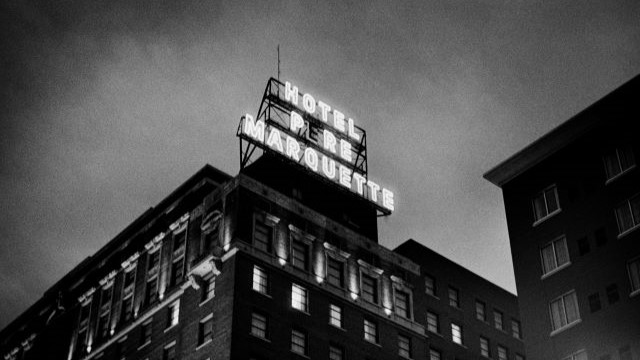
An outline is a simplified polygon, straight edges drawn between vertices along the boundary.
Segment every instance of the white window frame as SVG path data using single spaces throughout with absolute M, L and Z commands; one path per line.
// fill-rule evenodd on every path
M 544 279 L 567 267 L 571 265 L 571 257 L 569 252 L 567 240 L 565 235 L 562 235 L 545 244 L 539 250 L 541 264 L 541 268 L 542 272 L 541 279 Z M 543 250 L 549 246 L 552 246 L 554 259 L 553 259 L 555 266 L 554 268 L 547 270 L 545 268 L 545 260 Z M 558 265 L 558 252 L 556 246 L 557 242 L 563 242 L 566 251 L 567 259 L 565 263 Z
M 381 301 L 381 277 L 383 273 L 383 270 L 371 265 L 364 261 L 358 258 L 357 262 L 359 265 L 359 283 L 360 295 L 363 300 L 369 303 L 379 305 Z M 376 296 L 375 302 L 372 302 L 364 298 L 363 293 L 363 274 L 364 274 L 372 278 L 375 281 L 376 289 L 375 297 Z
M 550 321 L 552 329 L 550 336 L 552 336 L 576 325 L 581 322 L 581 318 L 578 300 L 577 299 L 577 294 L 575 290 L 571 290 L 551 300 L 548 307 L 549 309 Z M 565 318 L 566 324 L 562 325 L 558 328 L 554 328 L 554 320 L 553 315 L 552 304 L 558 300 L 562 301 L 562 305 L 563 311 Z M 577 315 L 577 318 L 571 322 L 568 321 L 566 307 L 565 298 L 572 295 L 575 302 L 575 307 Z
M 616 179 L 627 173 L 636 167 L 635 156 L 632 146 L 629 144 L 617 147 L 607 154 L 603 155 L 603 162 L 605 170 L 606 181 L 605 184 L 609 184 Z M 624 151 L 624 150 L 628 150 L 630 157 L 631 162 L 630 166 L 624 169 L 622 167 L 622 163 L 620 159 L 620 153 Z M 609 174 L 607 163 L 607 158 L 609 157 L 615 161 L 616 161 L 619 168 L 620 172 L 613 174 Z
M 372 320 L 367 319 L 369 318 L 364 318 L 363 323 L 363 336 L 365 341 L 375 344 L 379 344 L 379 334 L 378 323 Z M 374 330 L 373 334 L 374 338 L 372 339 L 370 338 L 371 334 L 366 330 L 369 328 Z
M 343 309 L 341 306 L 331 303 L 330 302 L 329 309 L 329 324 L 333 326 L 338 328 L 343 329 Z M 333 315 L 334 313 L 338 314 L 338 318 L 334 317 Z M 334 309 L 338 309 L 335 312 Z
M 531 201 L 534 218 L 533 227 L 539 224 L 557 214 L 561 212 L 562 208 L 559 199 L 557 184 L 552 184 L 541 191 L 537 192 Z M 544 202 L 546 214 L 537 219 L 537 215 L 538 216 L 536 211 L 535 200 L 541 195 L 542 195 Z M 557 209 L 556 209 L 549 213 L 549 206 L 546 193 L 549 189 L 554 189 L 554 194 L 557 205 Z
M 291 307 L 294 309 L 309 314 L 309 292 L 307 288 L 296 283 L 292 283 L 291 290 Z M 298 295 L 297 291 L 301 292 Z
M 627 262 L 627 270 L 630 282 L 631 293 L 629 294 L 630 298 L 640 294 L 640 256 L 632 259 Z M 635 263 L 635 270 L 631 267 Z
M 624 201 L 614 208 L 614 212 L 618 229 L 618 233 L 617 237 L 620 238 L 635 230 L 640 227 L 640 218 L 636 219 L 635 220 L 634 215 L 633 208 L 631 204 L 633 202 L 640 202 L 640 194 L 635 194 L 629 198 Z M 628 211 L 630 216 L 633 224 L 630 228 L 622 229 L 621 225 L 621 221 L 617 211 L 620 209 L 624 209 Z
M 457 323 L 451 322 L 451 338 L 452 342 L 458 345 L 464 345 L 463 326 Z M 455 333 L 457 332 L 458 334 Z
M 263 267 L 254 264 L 252 272 L 252 290 L 258 293 L 268 296 L 269 292 L 269 274 Z M 262 284 L 262 280 L 264 280 L 264 284 Z M 260 281 L 255 281 L 258 279 Z M 264 292 L 263 288 L 264 286 Z

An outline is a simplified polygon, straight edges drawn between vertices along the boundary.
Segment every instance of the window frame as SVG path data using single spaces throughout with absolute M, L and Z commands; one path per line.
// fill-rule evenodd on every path
M 366 317 L 363 320 L 363 336 L 364 340 L 370 343 L 378 345 L 379 343 L 379 338 L 378 323 Z M 373 337 L 373 339 L 370 338 Z
M 448 302 L 449 306 L 457 309 L 461 309 L 460 302 L 460 293 L 459 289 L 450 285 L 448 288 Z M 451 296 L 455 294 L 455 299 Z
M 567 239 L 565 235 L 561 235 L 544 244 L 539 250 L 541 264 L 541 268 L 542 272 L 541 279 L 544 279 L 569 266 L 572 264 Z M 548 270 L 546 269 L 546 265 L 544 254 L 544 249 L 550 246 L 552 247 L 553 255 L 554 267 Z M 564 249 L 566 252 L 567 261 L 562 264 L 558 264 L 559 260 L 558 252 L 555 244 L 561 241 L 564 245 Z
M 576 291 L 573 289 L 549 301 L 549 309 L 550 321 L 552 329 L 551 336 L 563 331 L 576 325 L 581 322 L 581 318 L 578 300 Z M 556 328 L 554 323 L 553 310 L 552 305 L 558 301 L 562 301 L 562 311 L 564 315 L 564 319 L 566 323 Z M 577 318 L 570 322 L 567 315 L 567 309 L 565 301 L 565 298 L 572 296 L 572 301 L 574 302 Z
M 486 303 L 478 299 L 476 299 L 475 304 L 475 317 L 476 319 L 485 323 L 487 322 L 486 309 Z M 482 311 L 477 311 L 482 308 Z
M 640 294 L 640 257 L 636 257 L 627 261 L 627 273 L 629 277 L 631 293 L 629 294 L 630 298 Z M 635 264 L 635 272 L 632 272 L 630 265 L 632 265 Z
M 504 325 L 504 312 L 498 309 L 493 308 L 493 324 L 495 329 L 505 332 Z
M 291 288 L 291 307 L 294 309 L 309 314 L 309 292 L 307 288 L 296 283 L 292 283 Z M 296 290 L 300 292 L 296 294 Z
M 198 330 L 197 347 L 200 347 L 211 342 L 213 339 L 213 314 L 211 313 L 202 319 L 198 322 Z M 210 329 L 210 333 L 206 333 L 207 324 L 209 324 Z
M 535 194 L 531 201 L 534 218 L 533 227 L 541 223 L 557 214 L 561 212 L 562 208 L 560 204 L 557 184 L 553 184 L 540 191 Z M 538 218 L 535 202 L 541 195 L 544 201 L 545 209 L 546 214 Z M 547 198 L 547 192 L 552 189 L 553 189 L 555 200 L 558 208 L 550 212 L 549 211 L 549 204 Z
M 408 359 L 412 359 L 412 349 L 411 338 L 402 334 L 398 334 L 398 354 L 400 357 Z
M 250 328 L 249 334 L 253 336 L 265 340 L 269 340 L 269 320 L 267 315 L 261 312 L 257 311 L 252 311 L 251 315 Z M 263 327 L 259 327 L 260 324 L 263 324 Z M 260 332 L 263 332 L 263 335 L 260 335 Z
M 344 329 L 342 320 L 343 318 L 343 308 L 340 306 L 333 303 L 329 303 L 329 324 L 340 329 Z M 338 316 L 334 316 L 334 314 L 337 314 Z
M 614 212 L 618 229 L 618 233 L 617 237 L 621 238 L 639 228 L 640 226 L 640 215 L 637 220 L 634 217 L 634 213 L 632 203 L 638 203 L 637 207 L 640 207 L 640 193 L 638 193 L 621 202 L 616 206 L 614 208 Z M 632 226 L 624 229 L 623 230 L 621 226 L 621 222 L 619 210 L 623 208 L 629 211 L 629 215 L 632 222 Z
M 430 333 L 440 334 L 440 327 L 439 314 L 432 311 L 427 310 L 427 331 L 432 332 Z M 435 318 L 435 329 L 436 331 L 429 330 L 433 327 L 430 321 L 430 316 L 428 315 L 433 315 L 433 318 Z
M 291 328 L 291 336 L 290 351 L 294 353 L 299 355 L 308 356 L 309 352 L 309 341 L 307 332 L 299 328 Z M 302 344 L 295 342 L 294 339 L 298 339 L 302 341 Z M 301 352 L 295 349 L 299 348 L 303 351 Z
M 459 345 L 464 346 L 464 342 L 463 329 L 462 325 L 459 324 L 455 322 L 451 322 L 451 341 L 455 344 Z M 458 334 L 455 333 L 457 332 Z M 458 341 L 455 340 L 457 339 Z
M 602 156 L 606 179 L 605 184 L 608 184 L 634 169 L 636 167 L 635 156 L 633 148 L 630 144 L 623 144 L 625 145 L 618 146 L 606 153 Z M 620 171 L 614 174 L 610 174 L 608 165 L 607 160 L 609 158 L 615 160 L 618 167 Z M 623 169 L 620 153 L 625 150 L 629 151 L 625 155 L 630 155 L 629 158 L 631 164 L 627 167 Z
M 270 288 L 269 273 L 261 266 L 254 264 L 252 270 L 252 290 L 258 293 L 265 295 L 269 295 Z
M 435 277 L 432 276 L 428 274 L 424 274 L 424 276 L 425 294 L 429 295 L 433 297 L 438 298 L 437 293 L 437 286 Z M 430 285 L 428 285 L 428 282 L 430 282 Z

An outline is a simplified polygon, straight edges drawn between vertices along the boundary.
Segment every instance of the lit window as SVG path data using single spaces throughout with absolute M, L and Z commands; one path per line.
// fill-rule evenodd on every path
M 442 359 L 441 352 L 438 350 L 432 348 L 430 349 L 429 350 L 429 360 L 440 360 Z
M 209 315 L 199 322 L 198 331 L 198 345 L 201 345 L 207 342 L 212 340 L 213 322 L 212 315 Z
M 364 319 L 364 339 L 367 341 L 374 343 L 378 343 L 377 323 L 367 319 Z
M 271 252 L 273 236 L 273 227 L 269 226 L 262 220 L 256 217 L 254 224 L 254 236 L 253 236 L 255 248 L 266 252 Z
M 339 328 L 342 328 L 342 308 L 336 305 L 332 304 L 330 304 L 329 313 L 329 320 L 330 324 Z
M 292 242 L 292 264 L 293 266 L 302 270 L 308 270 L 308 253 L 309 249 L 308 245 L 300 241 L 294 240 Z
M 569 264 L 570 262 L 567 246 L 566 239 L 564 236 L 551 242 L 544 246 L 541 250 L 541 255 L 543 274 L 547 274 L 559 268 Z
M 436 296 L 436 283 L 434 278 L 430 276 L 426 275 L 425 278 L 425 293 L 429 295 Z
M 258 313 L 252 313 L 251 326 L 251 334 L 257 337 L 261 338 L 266 339 L 268 335 L 268 320 L 266 316 Z
M 168 306 L 167 320 L 167 328 L 177 325 L 179 321 L 179 301 L 177 301 Z
M 433 333 L 439 333 L 439 316 L 436 314 L 431 312 L 427 312 L 427 330 Z
M 453 323 L 451 323 L 451 330 L 452 340 L 454 343 L 462 345 L 463 343 L 462 329 L 460 325 Z
M 175 342 L 172 343 L 172 344 L 164 348 L 163 355 L 163 360 L 176 360 L 176 353 Z
M 558 199 L 557 190 L 556 186 L 554 185 L 537 194 L 533 200 L 534 216 L 536 222 L 541 220 L 555 213 L 560 210 Z
M 141 340 L 141 344 L 143 345 L 148 343 L 151 341 L 152 329 L 152 321 L 148 321 L 144 323 L 143 323 L 141 327 L 141 334 L 142 332 Z
M 512 335 L 514 338 L 521 339 L 522 337 L 521 333 L 521 329 L 520 322 L 512 319 L 511 323 Z
M 344 351 L 342 347 L 335 345 L 331 344 L 329 348 L 329 360 L 343 360 L 344 358 Z
M 640 224 L 640 196 L 636 196 L 628 200 L 627 200 L 615 209 L 616 217 L 620 235 L 636 227 Z
M 456 288 L 449 287 L 448 291 L 449 301 L 449 305 L 453 307 L 459 308 L 459 292 Z
M 295 353 L 303 355 L 307 355 L 307 334 L 300 330 L 292 329 L 291 336 L 291 351 Z
M 214 297 L 215 295 L 215 277 L 211 277 L 211 278 L 204 280 L 204 283 L 202 289 L 202 301 L 205 301 L 210 299 Z
M 496 329 L 503 330 L 503 316 L 502 312 L 495 310 L 494 311 L 494 325 Z
M 411 358 L 411 339 L 402 335 L 398 335 L 398 346 L 399 356 L 406 358 Z
M 409 306 L 410 306 L 409 294 L 403 291 L 395 290 L 395 311 L 397 315 L 407 318 L 410 318 L 410 310 Z
M 481 321 L 486 321 L 486 314 L 485 309 L 486 311 L 486 304 L 478 300 L 476 302 L 476 318 Z
M 632 293 L 633 292 L 640 290 L 640 258 L 636 258 L 628 263 L 627 266 L 630 279 Z
M 554 331 L 580 320 L 578 305 L 575 291 L 572 291 L 550 302 L 550 309 L 552 328 Z
M 367 301 L 373 303 L 378 303 L 378 288 L 377 279 L 373 277 L 366 274 L 362 273 L 361 279 L 362 283 L 362 298 Z
M 490 356 L 490 349 L 489 340 L 483 337 L 480 337 L 480 351 L 482 356 L 489 358 Z
M 253 290 L 263 294 L 268 294 L 268 275 L 265 270 L 258 266 L 254 264 L 253 271 L 253 282 L 252 286 Z
M 499 360 L 508 360 L 508 352 L 506 348 L 502 346 L 498 345 L 497 349 L 498 359 Z
M 630 146 L 624 146 L 626 147 L 617 148 L 610 152 L 604 155 L 604 161 L 605 169 L 607 180 L 614 178 L 632 168 L 635 166 L 635 161 L 633 152 Z
M 307 290 L 303 287 L 296 284 L 292 284 L 292 292 L 291 305 L 293 308 L 304 312 L 308 312 L 308 294 Z
M 561 360 L 588 360 L 588 357 L 586 351 L 582 350 L 582 351 L 577 352 Z
M 343 273 L 344 273 L 343 269 L 344 265 L 343 262 L 336 260 L 331 257 L 327 257 L 327 275 L 328 283 L 340 287 L 344 287 L 344 278 Z

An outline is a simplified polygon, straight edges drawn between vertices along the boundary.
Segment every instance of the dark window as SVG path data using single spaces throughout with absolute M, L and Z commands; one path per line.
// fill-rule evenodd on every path
M 109 324 L 110 312 L 106 311 L 108 312 L 103 312 L 100 316 L 98 322 L 98 335 L 99 339 L 105 339 L 108 337 L 110 328 L 109 329 Z
M 555 185 L 554 185 L 537 194 L 533 199 L 534 217 L 536 222 L 541 220 L 551 215 L 560 210 L 558 199 L 557 189 Z
M 362 276 L 362 298 L 367 301 L 374 303 L 378 303 L 378 298 L 377 279 L 368 275 L 363 273 Z
M 637 292 L 640 288 L 640 257 L 632 260 L 627 263 L 627 268 L 630 280 L 630 283 L 632 292 Z
M 340 346 L 332 344 L 331 344 L 329 348 L 329 360 L 342 360 L 345 358 L 344 355 L 344 349 Z
M 252 313 L 251 326 L 251 334 L 264 339 L 268 338 L 268 321 L 267 316 L 256 312 Z
M 148 272 L 153 269 L 159 265 L 160 255 L 160 251 L 155 251 L 155 252 L 148 255 L 148 259 L 147 270 Z
M 411 358 L 411 339 L 408 337 L 402 335 L 398 335 L 398 352 L 399 356 L 401 356 L 405 358 Z
M 306 271 L 308 268 L 308 253 L 309 249 L 308 245 L 300 241 L 294 240 L 292 242 L 292 265 L 295 267 Z
M 512 327 L 512 335 L 513 337 L 518 339 L 522 339 L 521 329 L 520 322 L 512 319 L 511 323 Z
M 484 322 L 486 321 L 486 306 L 484 302 L 477 300 L 476 303 L 476 319 L 477 319 Z
M 215 295 L 215 277 L 210 277 L 212 278 L 206 279 L 204 280 L 202 288 L 202 297 L 201 301 L 205 301 L 214 297 Z
M 133 286 L 135 279 L 135 269 L 130 271 L 125 272 L 124 279 L 124 287 L 125 289 L 129 287 L 129 286 Z
M 133 309 L 133 296 L 130 296 L 125 299 L 124 299 L 122 303 L 121 318 L 121 322 L 125 322 L 129 321 L 132 317 Z
M 176 352 L 175 345 L 171 345 L 171 346 L 165 348 L 163 354 L 163 360 L 176 360 Z
M 640 225 L 640 196 L 636 196 L 632 198 L 623 202 L 623 203 L 616 207 L 615 212 L 619 230 L 619 234 L 625 233 L 631 230 Z
M 590 250 L 590 246 L 587 237 L 583 237 L 577 240 L 579 252 L 580 255 L 584 255 L 588 253 Z
M 494 325 L 496 329 L 503 330 L 503 313 L 499 311 L 495 310 L 494 311 Z
M 439 333 L 439 316 L 435 313 L 431 312 L 427 312 L 427 330 L 433 333 Z
M 219 230 L 218 226 L 219 222 L 217 221 L 213 228 L 209 231 L 205 232 L 203 236 L 203 244 L 199 254 L 209 254 L 214 247 L 219 241 Z
M 256 219 L 254 226 L 254 247 L 260 250 L 267 252 L 271 252 L 273 235 L 273 228 L 262 221 Z
M 327 266 L 327 278 L 329 283 L 339 287 L 343 287 L 344 283 L 344 275 L 343 266 L 344 268 L 343 262 L 337 260 L 330 257 L 328 257 Z
M 409 294 L 403 291 L 397 290 L 395 292 L 395 311 L 397 315 L 407 318 L 410 318 L 411 314 L 410 313 L 410 305 Z
M 460 307 L 459 302 L 459 293 L 458 289 L 451 287 L 450 286 L 448 290 L 449 304 L 450 306 L 458 308 Z
M 626 145 L 622 147 L 617 148 L 604 155 L 604 162 L 606 175 L 608 180 L 618 176 L 635 166 L 635 161 L 633 152 L 631 146 Z
M 200 345 L 204 344 L 204 343 L 212 340 L 213 320 L 211 316 L 210 316 L 204 320 L 200 321 L 198 331 L 198 345 Z
M 442 355 L 440 351 L 436 349 L 430 348 L 429 351 L 429 360 L 440 360 L 442 359 Z
M 378 336 L 377 323 L 371 320 L 365 318 L 364 321 L 364 339 L 370 342 L 378 344 Z
M 178 260 L 173 262 L 171 272 L 170 286 L 173 287 L 182 282 L 184 273 L 184 257 L 182 257 Z
M 183 231 L 177 234 L 174 234 L 174 249 L 173 247 L 174 252 L 178 250 L 185 245 L 186 241 L 186 231 Z
M 619 299 L 619 294 L 617 284 L 612 284 L 608 286 L 607 285 L 606 291 L 609 304 L 611 304 L 616 303 Z
M 149 322 L 143 323 L 141 327 L 141 344 L 145 344 L 150 342 L 151 341 L 152 329 L 152 323 L 150 320 Z
M 606 233 L 604 228 L 600 228 L 595 231 L 595 235 L 596 245 L 598 246 L 602 246 L 606 244 L 608 239 L 607 238 Z
M 590 307 L 590 310 L 592 313 L 600 310 L 601 308 L 601 303 L 599 293 L 594 293 L 590 295 L 589 294 L 588 299 Z
M 155 277 L 147 281 L 145 292 L 145 301 L 147 306 L 152 304 L 155 303 L 158 297 L 157 286 L 157 277 Z
M 436 283 L 435 278 L 432 277 L 428 275 L 425 275 L 425 293 L 434 296 L 436 296 Z
M 307 355 L 307 336 L 306 332 L 302 331 L 303 330 L 292 329 L 291 336 L 291 351 L 303 355 Z

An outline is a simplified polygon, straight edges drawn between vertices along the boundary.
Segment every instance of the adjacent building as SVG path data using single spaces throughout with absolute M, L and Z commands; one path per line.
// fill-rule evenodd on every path
M 640 153 L 637 121 L 640 117 L 637 99 L 640 90 L 640 77 L 636 77 L 486 173 L 485 178 L 502 188 L 516 279 L 523 333 L 528 357 L 532 360 L 621 360 L 640 359 L 640 246 L 640 174 L 636 166 Z

